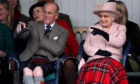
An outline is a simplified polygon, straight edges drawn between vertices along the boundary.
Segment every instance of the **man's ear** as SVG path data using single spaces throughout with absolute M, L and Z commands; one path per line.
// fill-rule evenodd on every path
M 59 15 L 59 13 L 57 13 L 55 19 L 58 19 Z

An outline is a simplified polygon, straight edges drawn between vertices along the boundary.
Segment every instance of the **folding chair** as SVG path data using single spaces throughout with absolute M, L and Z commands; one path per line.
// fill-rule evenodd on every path
M 78 43 L 78 45 L 80 45 L 82 40 L 81 33 L 80 32 L 76 32 L 75 36 Z
M 59 66 L 63 59 L 66 58 L 66 54 L 62 54 L 60 59 L 57 60 L 56 67 L 56 72 L 53 73 L 48 75 L 48 76 L 44 78 L 44 80 L 46 83 L 44 84 L 59 84 L 59 67 L 61 66 Z
M 131 48 L 131 42 L 128 40 L 127 40 L 124 46 L 123 55 L 122 64 L 124 67 L 125 69 L 126 61 L 127 57 Z
M 59 82 L 59 66 L 63 59 L 66 58 L 66 54 L 62 54 L 58 60 L 57 59 L 56 66 L 56 72 L 50 74 L 46 77 L 44 77 L 44 80 L 45 84 L 58 84 Z M 19 60 L 17 58 L 13 57 L 11 57 L 10 60 L 14 60 L 16 63 L 17 67 L 17 71 L 20 72 L 20 65 L 21 67 Z M 11 65 L 10 63 L 9 65 Z M 9 68 L 11 68 L 10 66 Z

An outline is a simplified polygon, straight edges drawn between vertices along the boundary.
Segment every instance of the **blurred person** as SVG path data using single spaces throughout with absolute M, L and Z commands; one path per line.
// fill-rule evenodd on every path
M 86 61 L 83 57 L 81 60 L 78 67 L 80 71 L 79 72 L 77 80 L 77 84 L 84 83 L 82 84 L 92 83 L 112 84 L 128 84 L 128 82 L 125 69 L 124 69 L 122 64 L 121 63 L 123 56 L 122 54 L 123 46 L 126 40 L 126 29 L 125 25 L 118 24 L 114 22 L 114 21 L 116 17 L 117 16 L 121 14 L 116 10 L 116 3 L 112 2 L 108 2 L 96 6 L 96 7 L 93 12 L 95 14 L 99 17 L 99 23 L 91 26 L 90 27 L 88 30 L 86 39 L 83 46 L 85 54 L 87 55 L 87 59 Z M 117 74 L 116 72 L 117 70 Z M 117 77 L 117 81 L 116 79 Z
M 29 14 L 32 19 L 36 21 L 41 22 L 43 21 L 43 7 L 46 2 L 38 2 L 34 4 L 30 7 L 29 12 Z
M 9 2 L 7 1 L 0 1 L 0 22 L 6 24 L 11 28 L 13 24 L 12 21 L 12 16 Z
M 139 39 L 140 33 L 140 32 L 138 24 L 135 23 L 129 20 L 128 19 L 128 11 L 126 6 L 124 2 L 120 1 L 115 1 L 117 4 L 117 11 L 119 11 L 121 13 L 120 16 L 117 17 L 115 21 L 120 24 L 126 25 L 127 30 L 126 34 L 127 40 L 130 40 L 131 42 L 132 47 L 131 48 L 131 52 L 130 50 L 131 57 L 128 56 L 126 67 L 126 71 L 131 71 L 129 72 L 135 71 L 139 71 L 140 67 L 139 69 L 140 61 L 138 60 L 138 56 L 140 56 L 140 52 L 139 54 L 140 48 L 140 43 L 139 45 L 140 41 L 140 37 Z M 135 67 L 137 63 L 137 65 L 138 67 L 134 69 L 133 69 L 133 65 L 132 65 L 130 60 L 132 60 L 136 62 L 136 64 L 134 65 Z
M 126 5 L 121 1 L 115 1 L 117 4 L 117 9 L 121 14 L 121 15 L 117 17 L 115 21 L 120 24 L 126 25 L 127 30 L 126 35 L 127 35 L 127 39 L 131 41 L 132 43 L 133 48 L 134 46 L 134 50 L 133 51 L 136 56 L 139 56 L 140 54 L 139 52 L 140 48 L 140 43 L 139 45 L 140 41 L 140 37 L 139 39 L 140 33 L 138 24 L 135 23 L 129 20 L 128 19 L 128 13 Z
M 10 3 L 7 1 L 0 1 L 0 22 L 5 24 L 12 30 L 10 30 L 12 34 L 11 33 L 12 40 L 13 38 L 13 34 L 14 28 L 17 24 L 17 21 L 15 19 L 14 20 L 12 16 Z M 15 64 L 16 65 L 14 61 L 12 60 L 10 60 L 11 68 L 12 72 L 16 71 L 15 70 L 15 66 L 16 68 Z M 15 56 L 14 55 L 13 53 L 11 57 Z M 13 46 L 15 47 L 15 49 L 16 51 L 16 48 L 14 44 Z M 15 39 L 14 42 L 15 44 Z M 15 52 L 14 50 L 14 54 Z
M 7 1 L 0 1 L 0 22 L 1 22 L 7 25 L 11 28 L 12 35 L 12 37 L 18 23 L 18 20 L 14 19 L 13 15 L 12 17 L 12 12 L 11 8 L 12 8 L 9 2 Z M 16 52 L 21 53 L 25 48 L 25 47 L 27 40 L 25 39 L 14 39 L 14 43 L 15 49 Z
M 13 84 L 13 75 L 11 71 L 9 69 L 9 59 L 14 52 L 13 40 L 12 37 L 10 28 L 5 24 L 1 23 L 0 24 L 0 83 L 5 84 Z
M 21 11 L 20 0 L 8 0 L 11 6 L 11 10 L 13 18 L 18 21 L 22 21 L 27 23 L 32 19 L 21 13 Z
M 20 14 L 20 4 L 19 0 L 8 0 L 11 6 L 11 8 L 12 16 L 17 20 L 19 20 L 21 15 Z

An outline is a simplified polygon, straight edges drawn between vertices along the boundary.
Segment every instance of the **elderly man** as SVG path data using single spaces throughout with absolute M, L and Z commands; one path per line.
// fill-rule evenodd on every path
M 36 21 L 29 22 L 28 26 L 26 28 L 26 24 L 20 22 L 17 27 L 17 32 L 15 34 L 16 37 L 28 38 L 28 42 L 26 48 L 23 52 L 19 57 L 21 62 L 24 62 L 23 65 L 24 63 L 23 67 L 27 66 L 29 68 L 28 70 L 32 69 L 32 70 L 37 66 L 41 66 L 41 67 L 43 70 L 44 76 L 48 74 L 48 71 L 44 68 L 47 67 L 48 62 L 49 64 L 51 63 L 53 64 L 55 60 L 57 60 L 60 55 L 61 55 L 63 51 L 69 35 L 69 32 L 64 28 L 57 24 L 55 21 L 58 17 L 59 13 L 58 14 L 59 9 L 58 5 L 56 3 L 50 2 L 51 3 L 47 3 L 44 5 L 43 12 L 44 21 L 42 22 L 34 22 Z M 37 69 L 37 70 L 41 71 L 38 69 Z
M 58 21 L 59 20 L 63 20 L 67 21 L 68 24 L 72 31 L 73 31 L 72 28 L 73 27 L 70 19 L 69 15 L 63 13 L 59 13 Z M 38 0 L 38 2 L 55 2 L 55 0 Z

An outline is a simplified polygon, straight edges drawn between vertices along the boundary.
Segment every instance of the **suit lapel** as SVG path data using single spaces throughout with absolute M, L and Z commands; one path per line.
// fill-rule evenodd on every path
M 52 39 L 57 36 L 58 36 L 59 30 L 60 32 L 59 27 L 57 23 L 55 23 L 49 35 L 49 38 L 53 38 Z
M 44 23 L 42 22 L 40 22 L 37 27 L 37 30 L 39 34 L 39 37 L 42 38 L 43 37 L 45 32 L 44 27 Z
M 47 34 L 49 38 L 49 39 L 53 39 L 54 41 L 55 37 L 58 37 L 59 33 L 60 29 L 59 31 L 59 26 L 56 22 L 53 27 L 49 33 L 47 33 Z M 39 34 L 41 40 L 42 39 L 47 37 L 45 36 L 44 38 L 45 32 L 44 27 L 44 23 L 39 23 L 37 27 L 37 30 Z

